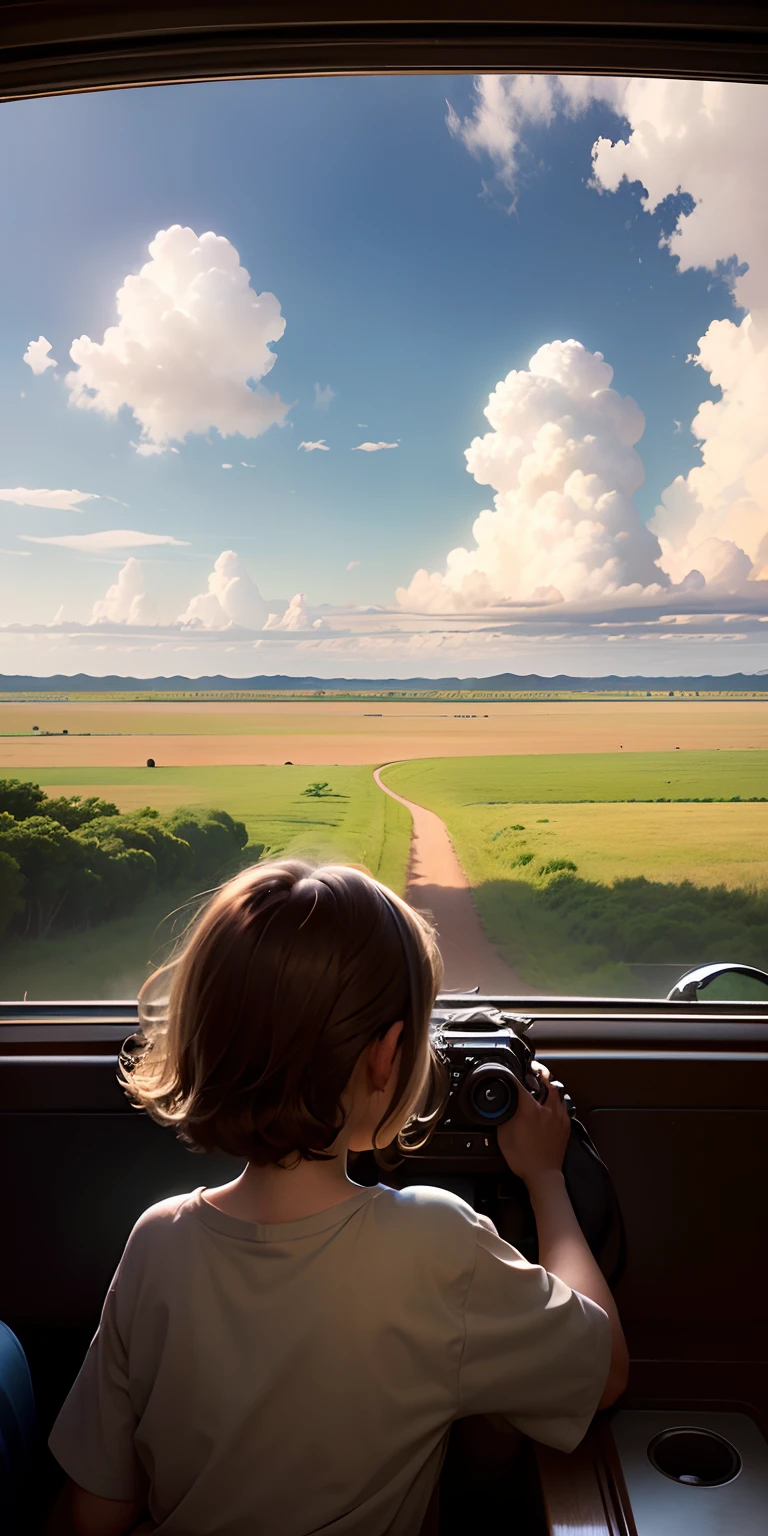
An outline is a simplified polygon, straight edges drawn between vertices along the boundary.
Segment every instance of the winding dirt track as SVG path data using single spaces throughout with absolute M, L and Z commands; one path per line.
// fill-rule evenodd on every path
M 523 995 L 530 993 L 530 987 L 523 983 L 487 938 L 474 905 L 469 885 L 458 860 L 444 823 L 436 814 L 398 795 L 381 780 L 381 773 L 388 764 L 374 771 L 374 780 L 382 791 L 405 806 L 412 815 L 413 824 L 406 898 L 415 909 L 428 912 L 436 923 L 445 970 L 444 988 L 463 990 L 478 986 L 481 993 Z

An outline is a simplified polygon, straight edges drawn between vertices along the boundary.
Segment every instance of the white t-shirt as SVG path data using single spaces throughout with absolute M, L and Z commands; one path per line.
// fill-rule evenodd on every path
M 220 1212 L 202 1199 L 202 1189 L 166 1200 L 145 1212 L 133 1229 L 104 1305 L 100 1326 L 50 1437 L 52 1453 L 75 1482 L 97 1495 L 122 1500 L 145 1498 L 158 1531 L 172 1536 L 417 1536 L 440 1471 L 450 1423 L 467 1415 L 500 1414 L 532 1438 L 568 1452 L 582 1439 L 604 1389 L 612 1350 L 607 1313 L 486 1229 L 470 1206 L 456 1196 L 426 1185 L 399 1190 L 363 1187 L 340 1205 L 298 1221 L 268 1226 L 249 1223 Z

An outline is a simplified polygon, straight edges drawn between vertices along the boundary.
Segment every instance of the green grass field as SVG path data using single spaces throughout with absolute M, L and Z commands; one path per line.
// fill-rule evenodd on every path
M 400 794 L 436 812 L 444 820 L 473 891 L 485 930 L 528 984 L 556 992 L 626 995 L 650 989 L 652 968 L 658 967 L 660 994 L 673 979 L 666 970 L 729 957 L 765 966 L 768 961 L 768 803 L 743 803 L 768 789 L 763 753 L 690 752 L 679 758 L 673 753 L 493 759 L 446 759 L 399 764 L 385 771 L 386 782 Z M 649 973 L 638 986 L 638 970 L 645 965 Z
M 387 768 L 384 778 L 397 792 L 446 816 L 449 806 L 495 806 L 547 802 L 597 802 L 673 800 L 768 796 L 768 764 L 766 753 L 756 749 L 745 751 L 702 751 L 638 753 L 578 753 L 574 754 L 421 759 Z
M 197 808 L 222 808 L 245 823 L 251 842 L 263 843 L 274 856 L 296 855 L 317 859 L 339 858 L 364 864 L 376 876 L 400 893 L 404 888 L 410 833 L 410 818 L 406 810 L 377 790 L 368 767 L 228 766 L 209 768 L 158 768 L 148 774 L 146 769 L 116 768 L 29 770 L 14 770 L 13 777 L 33 780 L 50 793 L 98 795 L 117 803 L 121 810 L 132 810 L 148 804 L 163 812 L 185 806 Z M 320 799 L 306 798 L 301 792 L 314 781 L 327 781 L 334 796 Z
M 118 769 L 16 771 L 15 777 L 34 780 L 52 795 L 95 794 L 117 803 L 121 810 L 133 810 L 149 803 L 162 812 L 182 806 L 224 809 L 245 822 L 251 843 L 263 843 L 268 854 L 360 863 L 398 893 L 404 892 L 411 828 L 409 812 L 376 788 L 370 769 L 363 767 L 260 767 L 158 768 L 149 776 L 146 770 Z M 129 997 L 146 977 L 148 960 L 162 958 L 164 949 L 195 908 L 190 906 L 174 925 L 163 922 L 172 906 L 185 906 L 197 893 L 191 889 L 152 898 L 128 917 L 103 924 L 83 936 L 67 934 L 41 941 L 14 940 L 3 948 L 1 963 L 3 998 L 41 1000 L 60 997 Z M 300 793 L 310 782 L 327 780 L 334 796 L 315 800 Z
M 670 971 L 712 959 L 743 959 L 768 968 L 768 812 L 765 752 L 705 751 L 424 759 L 395 765 L 384 771 L 391 788 L 443 817 L 471 885 L 484 927 L 526 983 L 545 991 L 611 995 L 666 992 Z M 246 823 L 251 843 L 263 843 L 268 853 L 360 862 L 396 891 L 404 890 L 410 835 L 408 811 L 377 790 L 369 767 L 307 767 L 81 768 L 13 771 L 55 794 L 101 795 L 128 811 L 149 803 L 162 812 L 182 806 L 225 809 Z M 6 998 L 117 997 L 132 995 L 188 917 L 192 890 L 153 899 L 131 916 L 93 929 L 86 938 L 70 934 L 40 942 L 14 941 L 2 951 L 2 993 Z M 315 800 L 301 792 L 315 780 L 327 780 L 334 796 Z M 185 909 L 171 924 L 162 922 L 174 904 Z

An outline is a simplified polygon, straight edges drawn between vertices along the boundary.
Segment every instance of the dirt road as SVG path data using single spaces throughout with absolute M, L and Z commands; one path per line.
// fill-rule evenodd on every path
M 437 925 L 440 948 L 445 966 L 444 988 L 449 989 L 469 989 L 478 985 L 481 993 L 523 995 L 530 993 L 530 988 L 520 980 L 485 935 L 472 899 L 471 891 L 443 822 L 436 814 L 396 794 L 381 779 L 382 768 L 374 771 L 374 780 L 382 791 L 407 807 L 413 819 L 407 897 L 413 908 L 430 913 Z

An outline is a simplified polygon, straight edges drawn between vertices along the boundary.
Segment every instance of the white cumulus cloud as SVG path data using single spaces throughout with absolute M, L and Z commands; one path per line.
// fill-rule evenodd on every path
M 324 619 L 312 620 L 310 610 L 303 593 L 297 593 L 291 600 L 282 616 L 271 612 L 263 626 L 264 630 L 274 630 L 293 631 L 313 629 L 321 629 L 326 627 Z
M 765 176 L 764 148 L 768 135 L 768 100 L 756 86 L 720 82 L 626 81 L 620 110 L 630 123 L 630 133 L 614 142 L 602 137 L 593 147 L 593 179 L 602 190 L 613 191 L 626 179 L 643 183 L 643 204 L 650 213 L 678 189 L 688 193 L 695 205 L 680 214 L 670 235 L 663 240 L 682 271 L 736 263 L 746 271 L 731 266 L 734 298 L 748 312 L 741 321 L 714 320 L 701 339 L 694 360 L 721 391 L 720 400 L 703 402 L 690 427 L 701 448 L 701 463 L 664 490 L 653 524 L 662 545 L 664 566 L 678 579 L 685 569 L 698 568 L 711 586 L 732 589 L 748 577 L 768 577 L 768 205 L 763 191 Z
M 474 441 L 466 452 L 467 468 L 478 483 L 494 487 L 494 510 L 483 510 L 473 525 L 475 548 L 451 550 L 444 573 L 417 571 L 408 588 L 397 590 L 400 605 L 424 611 L 459 610 L 524 599 L 554 601 L 601 597 L 622 591 L 634 596 L 669 581 L 655 563 L 661 553 L 658 541 L 641 520 L 633 499 L 645 476 L 634 446 L 644 431 L 644 418 L 635 401 L 611 389 L 612 370 L 600 353 L 591 353 L 573 339 L 548 343 L 531 358 L 528 370 L 513 370 L 496 387 L 484 412 L 493 430 Z
M 93 607 L 90 623 L 106 622 L 131 625 L 153 624 L 157 621 L 154 609 L 144 590 L 143 570 L 140 561 L 130 556 L 126 563 L 121 569 L 115 583 L 108 588 L 105 597 L 96 601 Z M 54 623 L 62 616 L 60 609 Z
M 48 355 L 52 349 L 52 345 L 42 334 L 37 341 L 30 340 L 27 349 L 23 355 L 23 361 L 28 364 L 33 374 L 38 375 L 43 374 L 47 368 L 57 366 L 57 361 Z
M 501 183 L 514 191 L 525 150 L 526 125 L 550 122 L 557 111 L 573 116 L 597 100 L 614 108 L 630 127 L 597 139 L 592 152 L 592 186 L 606 194 L 626 181 L 642 184 L 641 205 L 651 214 L 672 194 L 687 193 L 692 203 L 678 212 L 673 230 L 660 238 L 682 273 L 699 268 L 729 273 L 735 301 L 748 312 L 742 320 L 714 320 L 700 339 L 693 360 L 722 392 L 719 400 L 702 402 L 690 428 L 700 447 L 701 462 L 663 491 L 652 524 L 662 548 L 661 565 L 678 582 L 697 570 L 713 589 L 733 589 L 745 580 L 768 577 L 768 199 L 764 197 L 765 144 L 768 139 L 768 96 L 760 86 L 742 83 L 682 80 L 495 76 L 476 79 L 473 111 L 463 120 L 450 108 L 447 125 L 475 155 L 487 154 Z
M 179 617 L 178 623 L 208 629 L 219 629 L 231 624 L 251 628 L 262 628 L 270 609 L 235 551 L 227 550 L 219 555 L 208 578 L 206 591 L 192 597 L 186 609 Z
M 161 451 L 188 435 L 216 429 L 223 435 L 259 436 L 272 424 L 283 420 L 288 407 L 259 384 L 277 360 L 269 345 L 282 337 L 286 325 L 273 293 L 256 293 L 233 245 L 211 231 L 198 236 L 192 229 L 176 225 L 159 232 L 149 246 L 150 259 L 138 273 L 127 276 L 117 295 L 118 324 L 107 329 L 101 344 L 84 335 L 74 340 L 69 353 L 76 367 L 65 377 L 73 405 L 114 417 L 124 405 L 130 409 L 142 429 L 137 451 L 145 455 Z
M 27 541 L 42 545 L 49 545 L 72 549 L 85 553 L 98 553 L 135 547 L 164 546 L 187 546 L 189 541 L 183 541 L 171 536 L 134 530 L 106 530 L 82 535 L 43 536 L 20 535 Z
M 99 499 L 96 493 L 85 493 L 75 489 L 30 489 L 18 487 L 14 489 L 0 489 L 0 501 L 9 502 L 17 505 L 37 507 L 49 510 L 77 511 L 82 510 L 82 502 Z
M 367 453 L 376 452 L 383 450 L 394 449 L 399 446 L 399 442 L 388 442 L 381 441 L 377 442 L 365 442 L 352 449 L 352 451 L 362 451 Z
M 315 441 L 303 441 L 298 444 L 298 450 L 304 450 L 309 453 L 315 451 L 330 451 L 324 439 Z
M 513 196 L 508 211 L 512 211 L 521 169 L 527 160 L 526 131 L 531 124 L 549 125 L 559 110 L 572 117 L 596 100 L 619 107 L 627 84 L 625 80 L 606 77 L 522 75 L 477 76 L 474 82 L 472 110 L 463 119 L 449 102 L 446 120 L 450 132 L 462 141 L 475 157 L 488 156 L 499 181 Z

